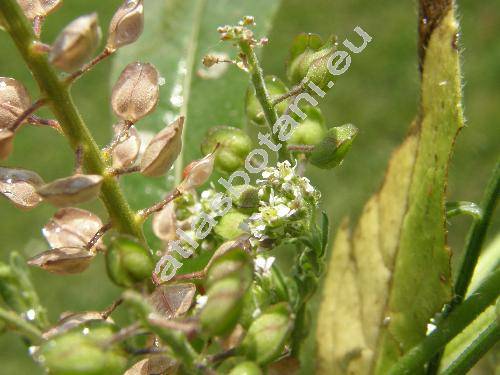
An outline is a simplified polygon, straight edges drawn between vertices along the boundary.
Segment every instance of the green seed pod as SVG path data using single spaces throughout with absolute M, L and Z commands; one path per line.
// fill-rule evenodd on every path
M 240 283 L 243 289 L 248 289 L 253 277 L 252 261 L 248 254 L 240 248 L 234 248 L 224 254 L 213 261 L 208 269 L 206 281 L 206 285 L 207 289 L 210 289 L 212 285 L 221 280 L 232 277 L 237 277 L 240 279 Z
M 244 210 L 249 209 L 251 210 L 257 208 L 260 200 L 258 194 L 258 190 L 256 187 L 249 185 L 238 185 L 233 187 L 229 193 L 233 204 L 235 206 L 239 209 L 243 209 Z
M 110 23 L 108 34 L 108 38 L 106 47 L 110 50 L 115 50 L 121 47 L 135 42 L 141 36 L 144 26 L 144 13 L 143 0 L 126 0 L 114 15 Z
M 243 167 L 245 162 L 245 159 L 252 149 L 252 142 L 250 138 L 243 130 L 228 126 L 217 126 L 209 129 L 201 145 L 201 152 L 206 155 L 212 152 L 219 143 L 219 147 L 215 159 L 215 168 L 221 172 L 229 174 Z
M 52 64 L 64 71 L 70 73 L 75 71 L 81 67 L 89 60 L 99 44 L 101 37 L 101 30 L 98 23 L 98 17 L 96 13 L 82 16 L 73 21 L 67 26 L 62 31 L 57 38 L 53 45 L 49 55 L 49 59 Z
M 46 201 L 57 207 L 65 207 L 87 202 L 94 199 L 98 196 L 103 181 L 103 177 L 99 175 L 90 175 L 76 174 L 69 177 L 58 179 L 50 183 L 45 184 L 37 189 L 37 193 Z
M 332 38 L 324 44 L 320 37 L 314 34 L 300 34 L 295 39 L 292 45 L 291 51 L 291 55 L 287 71 L 287 75 L 290 81 L 294 84 L 299 84 L 304 78 L 308 78 L 312 82 L 323 89 L 328 89 L 327 83 L 334 77 L 328 70 L 328 61 L 331 56 L 336 50 L 336 43 L 335 38 Z
M 43 363 L 51 375 L 71 375 L 75 374 L 84 375 L 97 375 L 104 374 L 115 375 L 123 374 L 127 364 L 127 359 L 124 352 L 121 348 L 113 347 L 109 348 L 104 344 L 118 331 L 113 325 L 101 322 L 94 322 L 76 328 L 70 331 L 45 342 L 41 345 L 38 354 L 39 358 L 43 358 Z
M 265 126 L 266 122 L 262 108 L 255 94 L 255 90 L 251 84 L 247 90 L 245 102 L 246 115 L 250 121 L 259 126 Z M 280 96 L 288 92 L 288 88 L 286 86 L 280 79 L 275 76 L 265 76 L 265 82 L 271 99 L 275 99 Z M 275 107 L 280 117 L 283 114 L 287 108 L 288 104 L 288 100 L 284 100 Z
M 235 209 L 231 209 L 228 213 L 221 217 L 217 224 L 214 228 L 214 232 L 224 240 L 232 240 L 243 234 L 244 230 L 239 227 L 249 216 Z
M 287 303 L 280 303 L 269 308 L 252 323 L 240 347 L 240 351 L 248 358 L 255 361 L 261 365 L 267 364 L 276 359 L 283 352 L 286 341 L 290 334 L 293 326 L 293 316 Z
M 355 138 L 359 130 L 353 124 L 347 124 L 339 127 L 334 127 L 328 130 L 326 136 L 323 141 L 316 145 L 310 156 L 310 162 L 317 167 L 324 169 L 331 169 L 339 165 L 345 157 L 347 153 L 350 149 Z
M 21 114 L 31 106 L 31 99 L 29 93 L 22 83 L 12 78 L 4 77 L 0 77 L 0 130 L 5 130 L 10 128 Z M 4 132 L 3 139 L 7 137 Z M 0 155 L 1 153 L 1 147 L 0 149 Z
M 229 375 L 262 375 L 263 373 L 259 366 L 256 363 L 248 361 L 246 361 L 239 364 L 232 369 L 229 373 Z
M 302 109 L 306 115 L 306 119 L 299 124 L 293 131 L 288 141 L 288 144 L 293 145 L 315 145 L 321 142 L 325 137 L 327 130 L 324 119 L 319 109 L 309 106 Z
M 139 282 L 146 280 L 151 277 L 155 265 L 150 252 L 139 244 L 132 238 L 125 236 L 121 236 L 113 239 L 106 253 L 106 263 L 108 274 L 117 285 L 125 287 L 130 287 Z

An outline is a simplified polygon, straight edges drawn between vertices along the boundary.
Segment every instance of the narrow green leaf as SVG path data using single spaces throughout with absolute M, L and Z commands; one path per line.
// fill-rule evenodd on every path
M 445 221 L 445 193 L 448 163 L 457 132 L 463 125 L 459 60 L 456 42 L 458 28 L 451 1 L 440 0 L 432 10 L 422 9 L 421 14 L 428 16 L 426 20 L 432 27 L 421 30 L 422 68 L 420 112 L 410 130 L 408 137 L 392 156 L 382 188 L 368 201 L 352 236 L 346 223 L 341 226 L 336 238 L 326 280 L 317 333 L 319 374 L 384 374 L 401 356 L 425 337 L 428 321 L 451 297 L 450 255 L 446 244 Z M 430 3 L 422 0 L 422 8 Z

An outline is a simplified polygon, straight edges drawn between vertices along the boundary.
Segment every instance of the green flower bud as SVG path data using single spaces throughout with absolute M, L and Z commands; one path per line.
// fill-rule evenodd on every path
M 243 130 L 228 126 L 217 126 L 209 129 L 201 146 L 201 152 L 206 155 L 212 152 L 219 143 L 219 147 L 215 157 L 215 168 L 220 172 L 229 174 L 243 167 L 245 162 L 245 159 L 252 149 L 252 142 L 250 138 Z
M 113 281 L 118 285 L 125 287 L 130 287 L 137 283 L 145 280 L 151 277 L 155 265 L 150 252 L 131 238 L 126 236 L 121 236 L 113 239 L 111 244 L 106 253 L 106 263 L 108 274 Z
M 259 366 L 256 363 L 248 361 L 246 361 L 239 364 L 235 367 L 229 372 L 229 375 L 262 375 L 263 373 Z
M 82 66 L 89 60 L 99 44 L 101 36 L 101 30 L 98 23 L 98 18 L 96 13 L 82 16 L 73 21 L 67 26 L 63 30 L 59 35 L 53 45 L 49 55 L 49 59 L 52 64 L 64 71 L 70 73 L 78 69 Z
M 105 343 L 116 333 L 117 329 L 112 324 L 92 322 L 84 326 L 80 326 L 64 334 L 58 336 L 42 344 L 38 353 L 49 373 L 53 375 L 71 375 L 75 374 L 84 375 L 98 375 L 102 374 L 117 375 L 122 374 L 126 367 L 127 363 L 127 359 L 124 352 L 119 348 L 106 348 Z
M 353 124 L 347 124 L 342 126 L 329 129 L 324 140 L 315 147 L 310 156 L 310 162 L 317 167 L 324 169 L 332 169 L 340 164 L 350 149 L 355 138 L 359 130 Z
M 217 224 L 214 228 L 214 232 L 218 235 L 224 240 L 231 240 L 236 238 L 244 233 L 240 226 L 249 216 L 237 210 L 232 209 L 227 213 L 221 217 Z
M 295 145 L 315 145 L 321 142 L 325 136 L 327 131 L 325 124 L 325 122 L 320 110 L 314 107 L 309 106 L 303 109 L 303 110 L 307 117 L 293 131 L 288 141 L 288 144 Z
M 336 43 L 335 38 L 331 38 L 328 42 L 324 43 L 318 35 L 312 34 L 300 34 L 295 39 L 292 45 L 290 62 L 288 66 L 287 75 L 290 81 L 294 84 L 299 84 L 304 78 L 308 78 L 312 82 L 323 89 L 328 88 L 327 84 L 333 77 L 328 68 L 328 61 L 331 56 L 336 50 Z
M 246 92 L 246 103 L 245 105 L 247 118 L 256 125 L 261 126 L 265 126 L 266 122 L 262 108 L 255 94 L 255 90 L 251 84 Z M 286 86 L 280 79 L 275 76 L 265 76 L 265 83 L 271 99 L 275 99 L 280 96 L 288 92 L 288 88 Z M 283 114 L 287 108 L 288 104 L 288 100 L 284 100 L 275 107 L 279 116 Z
M 253 360 L 262 365 L 270 363 L 282 354 L 286 341 L 290 334 L 293 326 L 293 316 L 287 303 L 280 303 L 269 308 L 253 322 L 241 344 L 240 349 L 248 358 Z

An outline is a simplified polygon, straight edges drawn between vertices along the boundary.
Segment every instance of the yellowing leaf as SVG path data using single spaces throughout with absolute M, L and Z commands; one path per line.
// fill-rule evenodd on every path
M 351 235 L 347 224 L 342 225 L 337 235 L 326 279 L 317 332 L 318 374 L 385 374 L 400 356 L 425 337 L 427 322 L 450 299 L 450 255 L 446 243 L 445 220 L 445 195 L 448 163 L 457 132 L 463 125 L 459 60 L 456 42 L 458 27 L 450 1 L 437 1 L 443 6 L 434 13 L 423 13 L 433 18 L 426 19 L 433 27 L 421 30 L 422 66 L 420 113 L 412 126 L 406 139 L 391 157 L 382 188 L 366 204 L 356 227 Z

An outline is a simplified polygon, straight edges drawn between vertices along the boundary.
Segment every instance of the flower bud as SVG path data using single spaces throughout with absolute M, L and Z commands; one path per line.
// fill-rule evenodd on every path
M 69 177 L 58 179 L 42 186 L 37 189 L 38 194 L 47 201 L 57 207 L 65 207 L 86 202 L 96 198 L 99 194 L 103 179 L 101 175 L 90 175 L 76 174 Z
M 258 188 L 250 185 L 238 185 L 233 187 L 229 193 L 233 203 L 237 208 L 246 212 L 247 209 L 252 210 L 258 207 L 260 200 L 258 194 Z
M 108 38 L 106 47 L 110 50 L 115 50 L 121 47 L 135 42 L 141 36 L 144 26 L 144 17 L 143 0 L 126 0 L 124 2 L 114 15 L 109 25 Z
M 259 366 L 255 363 L 250 361 L 244 361 L 246 362 L 242 362 L 233 368 L 229 373 L 229 375 L 262 375 L 263 373 Z
M 150 142 L 146 148 L 142 157 L 140 168 L 142 174 L 147 176 L 154 177 L 162 176 L 168 172 L 176 160 L 182 149 L 182 134 L 184 121 L 184 117 L 180 117 L 158 133 Z
M 0 129 L 0 160 L 5 160 L 9 157 L 13 150 L 13 141 L 14 139 L 15 133 L 9 130 L 5 129 Z
M 88 211 L 77 208 L 69 207 L 58 210 L 42 230 L 44 236 L 51 248 L 74 247 L 85 247 L 103 225 L 102 221 L 99 217 Z M 103 249 L 104 245 L 100 239 L 96 245 L 98 249 Z
M 82 16 L 73 21 L 63 29 L 55 41 L 49 54 L 49 59 L 52 64 L 64 71 L 70 73 L 75 71 L 85 64 L 89 60 L 99 44 L 101 37 L 101 31 L 98 22 L 98 18 L 96 13 Z
M 125 371 L 127 363 L 127 359 L 123 350 L 119 347 L 110 347 L 106 344 L 118 330 L 114 326 L 108 323 L 100 322 L 89 322 L 84 327 L 80 326 L 72 330 L 45 342 L 40 347 L 39 353 L 39 358 L 43 358 L 43 363 L 50 374 L 57 375 L 77 374 L 84 375 L 106 374 L 113 375 L 120 375 Z
M 165 242 L 171 241 L 176 239 L 177 237 L 176 231 L 177 227 L 177 220 L 175 212 L 175 205 L 173 201 L 165 206 L 162 210 L 154 214 L 152 222 L 152 226 L 153 232 L 159 239 Z
M 177 284 L 165 285 L 160 286 L 153 292 L 149 298 L 149 302 L 154 308 L 158 314 L 167 319 L 175 318 L 184 314 L 188 311 L 192 304 L 196 291 L 196 286 L 192 283 L 181 283 Z
M 219 148 L 216 156 L 215 157 L 215 168 L 221 172 L 229 174 L 243 167 L 245 162 L 245 159 L 252 149 L 252 142 L 249 136 L 242 130 L 237 128 L 226 126 L 217 126 L 209 129 L 201 146 L 201 152 L 206 155 L 212 152 L 219 143 Z
M 250 121 L 259 126 L 265 126 L 266 122 L 262 108 L 255 94 L 255 90 L 252 84 L 247 90 L 245 102 L 245 108 L 247 117 Z M 271 99 L 275 99 L 288 92 L 288 88 L 286 86 L 280 79 L 275 76 L 265 76 L 265 83 Z M 281 116 L 286 110 L 289 102 L 285 100 L 275 106 L 278 115 Z
M 153 64 L 136 62 L 128 65 L 122 72 L 113 88 L 112 93 L 111 104 L 114 112 L 119 118 L 134 123 L 147 115 L 153 111 L 158 103 L 159 95 L 159 74 Z
M 232 240 L 243 234 L 244 230 L 240 226 L 249 216 L 235 209 L 231 209 L 231 210 L 221 217 L 217 224 L 214 228 L 214 232 L 224 240 Z
M 31 106 L 31 99 L 29 94 L 23 84 L 12 78 L 4 77 L 0 77 L 0 130 L 9 129 L 15 122 L 20 115 Z M 3 135 L 4 139 L 7 136 Z
M 95 255 L 95 254 L 83 247 L 65 247 L 49 250 L 41 253 L 27 260 L 29 265 L 39 267 L 49 272 L 62 275 L 80 273 L 87 269 Z
M 113 239 L 106 253 L 106 264 L 109 277 L 119 286 L 130 287 L 137 283 L 145 280 L 151 277 L 155 265 L 150 252 L 138 243 L 131 237 L 121 236 Z
M 135 127 L 131 126 L 128 130 L 128 136 L 124 140 L 117 144 L 112 153 L 113 168 L 119 169 L 128 167 L 134 164 L 138 157 L 140 151 L 141 143 L 141 139 Z M 122 132 L 123 126 L 115 126 L 115 135 L 118 135 Z
M 36 207 L 42 200 L 41 196 L 36 192 L 38 187 L 44 184 L 42 178 L 34 172 L 26 170 L 0 167 L 0 194 L 8 199 L 16 206 L 21 209 L 30 209 Z
M 304 78 L 308 78 L 312 82 L 323 89 L 328 89 L 327 83 L 334 77 L 328 69 L 328 61 L 331 56 L 336 50 L 336 43 L 334 38 L 332 38 L 324 44 L 319 36 L 314 34 L 301 34 L 294 39 L 291 51 L 291 56 L 287 71 L 287 75 L 290 81 L 294 84 L 299 84 Z
M 321 142 L 325 137 L 327 130 L 324 121 L 324 119 L 319 109 L 312 107 L 305 107 L 303 110 L 307 117 L 294 129 L 288 141 L 288 144 L 295 145 L 315 145 Z
M 332 169 L 340 164 L 350 149 L 359 130 L 353 124 L 347 124 L 339 127 L 334 127 L 328 130 L 325 138 L 320 143 L 316 145 L 310 156 L 310 162 L 317 167 L 324 169 Z
M 183 172 L 183 180 L 179 188 L 180 191 L 187 191 L 199 187 L 207 182 L 213 172 L 215 160 L 215 154 L 217 150 L 216 150 L 211 153 L 207 155 L 203 158 L 192 162 L 187 166 L 185 168 Z
M 245 354 L 247 358 L 251 359 L 262 365 L 268 364 L 281 355 L 284 349 L 286 341 L 290 334 L 293 327 L 293 323 L 292 314 L 287 303 L 279 303 L 269 308 L 252 323 L 240 347 L 240 351 Z
M 33 21 L 37 17 L 44 17 L 51 13 L 55 10 L 62 4 L 62 0 L 17 0 L 27 18 Z

